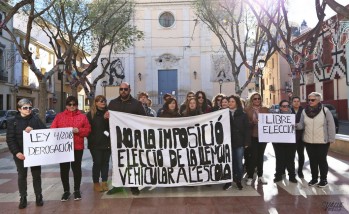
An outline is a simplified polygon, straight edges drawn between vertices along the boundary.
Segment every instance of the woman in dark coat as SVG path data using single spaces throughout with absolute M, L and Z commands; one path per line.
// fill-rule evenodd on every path
M 37 116 L 33 114 L 32 109 L 32 102 L 24 97 L 18 102 L 17 106 L 18 112 L 13 120 L 10 120 L 8 124 L 6 139 L 9 149 L 12 154 L 17 168 L 18 176 L 18 185 L 20 196 L 20 200 L 19 209 L 24 209 L 27 205 L 27 167 L 24 167 L 24 161 L 25 157 L 23 154 L 23 131 L 28 133 L 34 129 L 45 129 L 46 127 L 43 123 Z M 43 206 L 42 190 L 41 183 L 41 166 L 30 167 L 33 180 L 33 184 L 34 190 L 36 197 L 36 206 Z
M 289 176 L 289 181 L 293 183 L 297 183 L 297 181 L 295 177 L 295 162 L 296 144 L 294 143 L 286 143 L 280 142 L 274 143 L 273 141 L 273 146 L 275 154 L 276 164 L 276 170 L 275 175 L 274 182 L 278 182 L 283 180 L 282 176 L 285 172 L 285 169 L 287 169 Z M 292 112 L 290 108 L 289 101 L 285 100 L 283 100 L 279 103 L 280 109 L 280 114 L 291 114 Z
M 213 110 L 212 109 L 208 102 L 206 95 L 203 91 L 197 91 L 195 95 L 196 98 L 198 102 L 198 108 L 201 112 L 202 114 L 209 113 Z
M 244 154 L 244 148 L 250 145 L 251 138 L 250 133 L 249 120 L 247 116 L 243 111 L 241 101 L 239 97 L 233 95 L 229 97 L 230 122 L 231 136 L 232 153 L 233 159 L 232 157 L 233 163 L 233 181 L 235 182 L 238 189 L 242 190 L 243 187 L 241 183 L 243 175 L 243 165 L 242 161 Z M 231 187 L 231 183 L 226 183 L 222 189 L 227 190 Z
M 302 138 L 304 130 L 296 130 L 296 151 L 298 155 L 298 177 L 300 178 L 304 178 L 303 172 L 304 160 L 305 162 L 304 151 L 305 145 Z M 292 107 L 291 109 L 292 113 L 296 115 L 295 117 L 296 119 L 296 124 L 300 122 L 301 114 L 302 116 L 303 109 L 301 105 L 300 99 L 301 98 L 296 96 L 292 98 Z
M 182 115 L 184 117 L 192 116 L 196 116 L 201 114 L 199 109 L 197 108 L 198 104 L 196 98 L 194 97 L 190 98 L 189 98 L 186 104 L 186 107 Z
M 90 150 L 93 161 L 92 171 L 92 175 L 94 186 L 94 190 L 98 192 L 104 191 L 108 191 L 108 185 L 107 185 L 109 166 L 109 162 L 111 154 L 111 148 L 109 132 L 109 121 L 103 116 L 107 110 L 106 105 L 106 98 L 101 95 L 96 96 L 93 104 L 92 104 L 90 112 L 88 112 L 87 117 L 91 126 L 91 131 L 88 137 L 88 147 Z M 100 184 L 100 176 L 102 181 L 102 184 Z
M 163 110 L 160 115 L 160 117 L 165 117 L 170 118 L 175 117 L 179 117 L 181 116 L 179 112 L 177 101 L 176 99 L 171 97 L 167 99 L 164 105 Z

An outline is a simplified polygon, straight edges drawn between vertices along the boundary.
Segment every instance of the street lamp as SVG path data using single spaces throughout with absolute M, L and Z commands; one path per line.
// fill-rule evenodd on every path
M 222 92 L 222 88 L 223 80 L 221 79 L 219 79 L 220 91 L 220 95 Z
M 258 72 L 258 74 L 261 80 L 261 84 L 260 85 L 261 89 L 260 92 L 261 90 L 261 95 L 262 101 L 263 103 L 263 91 L 264 87 L 263 74 L 263 70 L 265 66 L 266 63 L 265 62 L 263 59 L 260 59 L 257 63 L 258 69 L 259 67 Z
M 63 112 L 64 108 L 63 100 L 64 94 L 63 88 L 64 74 L 65 68 L 65 64 L 63 59 L 61 59 L 58 63 L 59 76 L 61 81 L 61 112 Z
M 105 80 L 103 82 L 102 80 L 101 86 L 103 87 L 104 91 L 104 95 L 106 98 L 106 87 L 108 82 Z

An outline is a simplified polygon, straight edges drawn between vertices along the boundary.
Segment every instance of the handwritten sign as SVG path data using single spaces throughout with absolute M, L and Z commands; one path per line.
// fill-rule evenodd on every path
M 229 110 L 222 110 L 212 113 L 194 117 L 176 118 L 155 118 L 110 111 L 110 127 L 112 151 L 113 169 L 113 186 L 117 187 L 122 186 L 132 187 L 145 186 L 157 186 L 161 187 L 195 185 L 199 185 L 232 182 L 232 153 L 230 131 L 230 123 Z
M 23 147 L 25 159 L 24 162 L 24 167 L 28 167 L 42 165 L 46 165 L 65 162 L 69 162 L 74 161 L 74 151 L 73 128 L 57 128 L 55 129 L 47 129 L 33 130 L 29 133 L 23 131 Z
M 259 141 L 262 142 L 285 143 L 295 143 L 295 115 L 293 114 L 258 114 L 258 125 Z

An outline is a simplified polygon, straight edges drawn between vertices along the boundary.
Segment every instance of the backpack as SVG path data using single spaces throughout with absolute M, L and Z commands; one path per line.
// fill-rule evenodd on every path
M 339 122 L 337 118 L 333 116 L 335 115 L 332 114 L 332 111 L 331 114 L 333 117 L 335 125 L 336 135 L 338 133 L 339 129 Z M 324 107 L 322 109 L 325 116 L 326 118 L 326 113 Z M 329 109 L 328 111 L 330 111 Z

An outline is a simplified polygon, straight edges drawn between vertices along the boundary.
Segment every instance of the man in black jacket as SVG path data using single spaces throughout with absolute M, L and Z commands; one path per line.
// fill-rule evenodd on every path
M 115 99 L 111 100 L 108 106 L 108 110 L 116 111 L 133 114 L 146 116 L 146 113 L 143 107 L 141 102 L 132 97 L 130 93 L 131 89 L 129 83 L 125 82 L 122 82 L 119 88 L 119 92 L 120 96 Z M 135 195 L 139 195 L 140 193 L 139 189 L 136 187 L 131 187 L 131 193 Z M 118 188 L 114 187 L 106 193 L 109 195 L 113 194 L 117 192 L 117 189 Z M 105 115 L 106 118 L 109 118 L 109 113 L 108 111 Z

